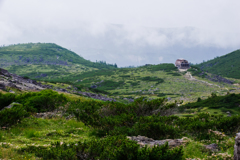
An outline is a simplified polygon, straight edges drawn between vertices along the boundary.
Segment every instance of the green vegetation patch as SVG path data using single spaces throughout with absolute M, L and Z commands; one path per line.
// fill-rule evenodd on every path
M 139 160 L 143 159 L 162 160 L 181 160 L 183 155 L 182 147 L 179 148 L 169 149 L 167 144 L 160 146 L 156 146 L 151 149 L 146 146 L 140 149 L 140 145 L 133 141 L 128 140 L 125 136 L 109 136 L 103 139 L 94 140 L 87 142 L 70 143 L 68 144 L 66 143 L 60 144 L 60 142 L 52 143 L 50 149 L 48 150 L 45 148 L 31 146 L 24 148 L 19 151 L 26 152 L 35 153 L 36 156 L 41 157 L 45 160 L 52 159 L 52 158 L 57 159 L 69 159 L 73 160 L 82 159 L 83 156 L 85 159 L 94 159 L 92 160 L 99 159 L 117 160 L 126 159 L 134 159 Z
M 183 108 L 193 108 L 206 107 L 216 109 L 220 108 L 233 109 L 239 110 L 240 100 L 240 94 L 230 94 L 223 96 L 218 96 L 214 93 L 212 93 L 212 96 L 204 100 L 200 100 L 202 99 L 200 98 L 199 97 L 197 102 L 188 104 L 181 106 Z
M 240 57 L 240 50 L 237 50 L 230 53 L 220 57 L 216 57 L 213 59 L 206 62 L 201 63 L 196 66 L 204 70 L 217 75 L 222 75 L 220 76 L 226 77 L 240 79 L 240 71 L 239 73 L 240 65 L 239 59 Z

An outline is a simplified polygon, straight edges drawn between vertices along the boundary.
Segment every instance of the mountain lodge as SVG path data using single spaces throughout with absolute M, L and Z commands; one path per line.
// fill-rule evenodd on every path
M 190 67 L 190 66 L 187 60 L 183 59 L 177 59 L 175 63 L 175 66 L 179 68 L 177 69 L 189 69 Z

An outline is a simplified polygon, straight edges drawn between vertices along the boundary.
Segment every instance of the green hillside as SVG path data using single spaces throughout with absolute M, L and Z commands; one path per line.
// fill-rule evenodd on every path
M 118 100 L 125 99 L 133 99 L 142 96 L 150 98 L 170 97 L 174 100 L 195 101 L 199 97 L 205 97 L 210 96 L 213 91 L 221 95 L 225 95 L 228 91 L 227 87 L 230 89 L 236 87 L 229 84 L 223 84 L 216 82 L 212 82 L 207 79 L 199 77 L 195 77 L 201 80 L 211 83 L 212 85 L 199 81 L 193 81 L 186 78 L 185 72 L 179 72 L 176 67 L 172 64 L 160 64 L 158 65 L 144 66 L 136 68 L 120 68 L 108 70 L 95 70 L 87 72 L 76 74 L 62 78 L 62 79 L 58 76 L 46 77 L 41 80 L 52 82 L 59 83 L 59 82 L 72 84 L 80 89 L 83 88 L 93 88 L 92 91 L 104 93 L 109 95 Z
M 240 79 L 240 71 L 239 73 L 240 65 L 240 60 L 239 62 L 240 56 L 240 50 L 237 50 L 235 51 L 220 57 L 217 57 L 211 60 L 202 63 L 197 65 L 199 67 L 205 71 L 225 77 L 231 78 L 235 78 Z
M 26 44 L 22 44 L 12 45 L 0 48 L 0 67 L 8 70 L 13 73 L 21 75 L 28 76 L 31 78 L 36 78 L 40 79 L 43 77 L 54 75 L 65 75 L 70 73 L 79 72 L 77 73 L 88 71 L 99 69 L 108 68 L 106 69 L 116 68 L 116 66 L 107 64 L 102 62 L 98 63 L 92 62 L 83 58 L 75 53 L 60 46 L 52 43 L 30 43 Z

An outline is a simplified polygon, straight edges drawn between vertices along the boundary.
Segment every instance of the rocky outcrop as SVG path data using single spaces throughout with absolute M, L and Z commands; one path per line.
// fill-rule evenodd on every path
M 229 84 L 233 84 L 234 82 L 225 78 L 221 77 L 222 76 L 212 74 L 211 76 L 207 75 L 204 77 L 211 81 L 216 82 L 221 82 Z
M 10 73 L 8 71 L 1 68 L 0 69 L 0 89 L 6 89 L 6 87 L 17 88 L 15 89 L 24 90 L 41 90 L 46 88 L 50 88 L 51 87 L 47 85 L 43 85 L 39 82 L 29 79 L 24 78 L 18 75 Z
M 37 118 L 50 119 L 51 118 L 62 117 L 62 114 L 57 112 L 45 112 L 43 113 L 36 113 L 34 116 Z
M 208 150 L 212 152 L 218 152 L 219 147 L 218 146 L 218 145 L 214 143 L 209 145 L 204 145 L 203 147 Z
M 143 136 L 137 135 L 139 136 L 128 137 L 130 136 L 126 137 L 131 140 L 135 141 L 141 146 L 139 147 L 144 147 L 146 145 L 150 147 L 165 145 L 163 144 L 168 143 L 169 147 L 171 148 L 179 146 L 185 143 L 186 142 L 186 138 L 178 139 L 172 139 L 158 140 L 154 140 L 154 139 Z
M 240 133 L 237 133 L 235 138 L 234 153 L 234 160 L 240 160 Z
M 15 74 L 10 73 L 6 70 L 0 68 L 0 89 L 4 90 L 7 87 L 15 88 L 21 90 L 37 90 L 48 89 L 52 89 L 59 92 L 71 93 L 77 93 L 91 98 L 98 99 L 104 101 L 116 101 L 115 99 L 109 98 L 106 96 L 105 96 L 98 94 L 86 92 L 83 92 L 77 91 L 77 88 L 73 86 L 74 87 L 69 86 L 67 89 L 63 88 L 53 88 L 53 86 L 49 85 L 44 85 L 39 82 L 29 79 L 24 78 Z M 46 75 L 41 75 L 44 76 L 48 76 Z M 101 83 L 103 82 L 102 80 Z M 73 92 L 72 90 L 73 88 Z

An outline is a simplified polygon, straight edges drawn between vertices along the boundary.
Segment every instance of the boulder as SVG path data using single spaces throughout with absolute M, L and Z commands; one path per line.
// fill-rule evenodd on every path
M 158 140 L 154 140 L 154 139 L 143 136 L 137 135 L 139 136 L 128 137 L 130 136 L 126 137 L 131 140 L 135 141 L 141 146 L 139 147 L 144 147 L 146 145 L 150 147 L 165 145 L 163 144 L 168 143 L 169 147 L 172 148 L 179 146 L 186 142 L 185 139 L 186 139 L 185 137 L 181 139 L 172 139 Z
M 97 85 L 92 85 L 91 88 L 95 89 L 96 87 L 97 89 Z
M 209 145 L 204 145 L 204 148 L 211 151 L 212 152 L 217 152 L 219 147 L 218 146 L 218 145 L 214 143 Z

